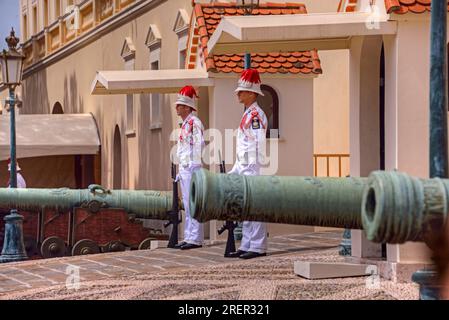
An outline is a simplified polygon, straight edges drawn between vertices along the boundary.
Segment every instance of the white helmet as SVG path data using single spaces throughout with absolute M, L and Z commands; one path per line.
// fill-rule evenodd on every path
M 243 71 L 241 76 L 238 82 L 238 88 L 234 91 L 236 92 L 243 91 L 247 91 L 254 92 L 262 96 L 264 96 L 264 95 L 261 89 L 261 81 L 260 76 L 258 70 L 254 69 L 247 69 Z
M 192 86 L 185 86 L 179 92 L 177 100 L 175 104 L 178 105 L 185 105 L 191 107 L 194 111 L 198 111 L 195 103 L 195 98 L 199 98 L 195 90 Z

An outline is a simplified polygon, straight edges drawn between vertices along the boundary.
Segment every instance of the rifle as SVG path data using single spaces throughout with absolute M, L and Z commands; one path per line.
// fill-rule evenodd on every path
M 217 230 L 219 235 L 220 235 L 227 230 L 228 230 L 228 235 L 224 257 L 229 257 L 230 253 L 234 252 L 236 251 L 234 234 L 234 230 L 238 225 L 238 224 L 232 221 L 226 221 L 221 228 Z M 219 152 L 220 169 L 220 173 L 224 174 L 226 173 L 225 162 L 226 161 L 222 161 L 221 154 L 220 150 Z
M 172 229 L 167 248 L 175 248 L 178 242 L 178 227 L 182 220 L 179 215 L 179 205 L 178 182 L 176 178 L 177 176 L 177 172 L 176 165 L 172 162 L 171 168 L 171 172 L 173 187 L 173 198 L 172 209 L 167 212 L 169 218 L 168 222 L 164 224 L 165 229 L 172 224 Z

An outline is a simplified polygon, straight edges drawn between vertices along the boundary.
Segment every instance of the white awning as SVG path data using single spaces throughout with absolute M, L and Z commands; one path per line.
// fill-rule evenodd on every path
M 97 126 L 95 120 L 91 114 L 71 114 L 39 115 L 16 115 L 16 136 L 17 158 L 24 158 L 57 155 L 78 155 L 95 154 L 99 152 L 100 141 Z M 10 117 L 7 115 L 0 115 L 0 160 L 7 160 L 10 156 Z
M 226 16 L 222 18 L 220 23 L 208 43 L 208 49 L 211 54 L 224 54 L 240 52 L 267 52 L 290 51 L 304 51 L 314 49 L 322 50 L 343 49 L 349 48 L 350 37 L 357 36 L 396 34 L 397 30 L 397 21 L 388 21 L 389 15 L 375 15 L 362 12 L 363 13 L 327 13 L 284 15 L 273 15 L 268 18 L 264 16 Z
M 128 94 L 151 93 L 177 93 L 180 89 L 186 85 L 191 85 L 197 87 L 206 87 L 215 85 L 213 79 L 211 79 L 206 71 L 193 69 L 178 69 L 176 70 L 147 70 L 125 71 L 98 71 L 91 88 L 91 92 L 96 95 L 115 94 Z

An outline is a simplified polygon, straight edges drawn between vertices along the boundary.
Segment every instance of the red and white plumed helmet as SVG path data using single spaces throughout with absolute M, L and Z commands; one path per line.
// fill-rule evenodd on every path
M 196 98 L 199 98 L 195 90 L 192 86 L 186 86 L 182 88 L 178 94 L 177 100 L 176 101 L 176 105 L 185 105 L 190 107 L 196 111 L 197 111 L 196 103 Z
M 8 171 L 11 171 L 11 160 L 9 157 L 8 162 Z M 20 165 L 18 163 L 16 159 L 16 171 L 20 171 L 22 169 L 18 166 Z
M 259 73 L 256 69 L 247 69 L 242 72 L 242 73 L 240 78 L 238 82 L 238 88 L 234 91 L 236 92 L 243 91 L 247 91 L 254 92 L 262 96 L 264 96 L 261 89 L 261 81 Z

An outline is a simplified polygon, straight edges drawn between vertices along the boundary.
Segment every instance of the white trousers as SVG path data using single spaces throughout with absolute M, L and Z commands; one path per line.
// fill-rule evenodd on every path
M 245 251 L 249 251 L 259 253 L 266 253 L 267 249 L 267 226 L 265 222 L 244 221 L 242 231 L 242 239 L 241 244 L 239 250 Z M 256 165 L 243 165 L 238 162 L 236 162 L 230 174 L 236 174 L 252 176 L 253 175 L 260 175 L 260 166 Z
M 181 168 L 179 174 L 179 178 L 181 186 L 182 198 L 184 206 L 185 211 L 184 234 L 184 241 L 190 244 L 202 245 L 204 240 L 204 229 L 203 224 L 199 222 L 190 216 L 189 200 L 190 192 L 190 184 L 193 172 L 201 168 L 201 166 L 193 166 L 193 167 L 186 169 Z

